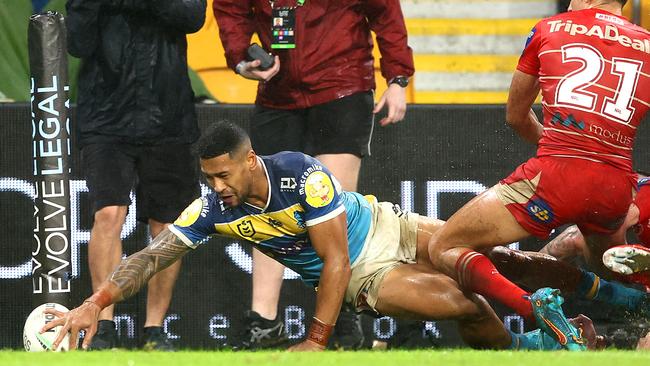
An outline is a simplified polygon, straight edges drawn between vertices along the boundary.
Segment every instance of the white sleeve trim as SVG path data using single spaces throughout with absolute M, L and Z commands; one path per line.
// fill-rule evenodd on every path
M 345 212 L 345 207 L 342 203 L 338 208 L 325 215 L 316 218 L 311 220 L 306 221 L 306 226 L 313 226 L 329 220 L 339 215 L 344 212 Z
M 169 225 L 168 228 L 171 232 L 177 236 L 185 244 L 192 249 L 196 249 L 198 245 L 198 244 L 194 243 L 173 225 Z

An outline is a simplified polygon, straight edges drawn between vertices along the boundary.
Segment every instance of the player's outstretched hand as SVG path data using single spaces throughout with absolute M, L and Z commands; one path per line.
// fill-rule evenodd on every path
M 290 347 L 288 350 L 292 352 L 318 351 L 322 351 L 326 348 L 314 342 L 309 340 L 306 340 L 302 342 Z
M 45 310 L 45 312 L 58 317 L 46 325 L 41 329 L 41 333 L 60 325 L 62 326 L 58 333 L 56 338 L 52 345 L 52 349 L 57 349 L 60 343 L 68 332 L 70 332 L 69 343 L 69 351 L 77 348 L 80 330 L 84 330 L 85 334 L 82 348 L 87 349 L 91 341 L 97 330 L 97 323 L 99 314 L 101 310 L 99 306 L 92 302 L 87 301 L 78 307 L 66 313 L 52 309 Z
M 388 109 L 388 114 L 380 122 L 381 127 L 389 124 L 398 123 L 404 119 L 406 112 L 406 89 L 396 84 L 390 84 L 374 108 L 373 113 L 379 113 L 384 107 L 385 104 Z

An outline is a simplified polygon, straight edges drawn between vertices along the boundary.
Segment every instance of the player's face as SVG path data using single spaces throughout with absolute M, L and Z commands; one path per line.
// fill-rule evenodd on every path
M 245 201 L 249 194 L 252 179 L 252 175 L 250 167 L 251 160 L 255 156 L 244 152 L 239 152 L 232 157 L 228 154 L 224 154 L 210 159 L 201 159 L 200 163 L 202 172 L 211 188 L 218 193 L 220 198 L 227 207 L 234 207 L 240 205 Z

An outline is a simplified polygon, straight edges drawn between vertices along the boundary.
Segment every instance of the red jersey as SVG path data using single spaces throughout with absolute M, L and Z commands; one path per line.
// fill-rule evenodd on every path
M 639 180 L 638 184 L 639 190 L 633 203 L 639 208 L 639 218 L 636 230 L 640 242 L 645 246 L 650 247 L 650 176 Z
M 632 172 L 632 151 L 637 127 L 650 106 L 650 33 L 623 18 L 599 9 L 584 9 L 560 14 L 540 21 L 533 29 L 516 69 L 527 74 L 538 76 L 541 90 L 544 115 L 544 131 L 538 146 L 537 156 L 553 156 L 579 158 L 610 164 L 628 172 Z
M 375 89 L 372 30 L 375 34 L 381 55 L 379 62 L 382 74 L 388 81 L 397 76 L 411 76 L 414 72 L 412 51 L 407 42 L 407 33 L 399 0 L 329 0 L 305 1 L 301 7 L 296 0 L 214 0 L 213 7 L 228 65 L 233 71 L 239 62 L 246 59 L 246 50 L 250 43 L 252 34 L 256 32 L 264 48 L 279 56 L 281 65 L 278 74 L 268 81 L 258 84 L 256 104 L 275 109 L 302 109 L 325 103 L 357 93 Z M 291 7 L 295 12 L 295 49 L 272 49 L 272 7 L 277 8 Z

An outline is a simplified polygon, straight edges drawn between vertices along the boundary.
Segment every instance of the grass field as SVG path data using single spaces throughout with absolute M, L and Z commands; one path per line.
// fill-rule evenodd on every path
M 500 366 L 522 365 L 529 366 L 541 365 L 548 366 L 560 366 L 564 365 L 577 366 L 585 365 L 592 366 L 650 365 L 650 351 L 612 351 L 577 353 L 559 352 L 506 352 L 459 350 L 437 351 L 384 351 L 308 353 L 262 352 L 187 351 L 172 353 L 153 353 L 122 351 L 58 353 L 29 353 L 18 351 L 0 351 L 0 366 L 85 366 L 89 365 L 108 366 L 200 366 L 204 365 L 217 366 L 256 366 L 271 365 L 294 366 L 318 366 L 322 365 L 335 366 L 343 365 L 376 366 L 414 366 L 418 365 L 437 366 L 477 366 L 481 365 Z

